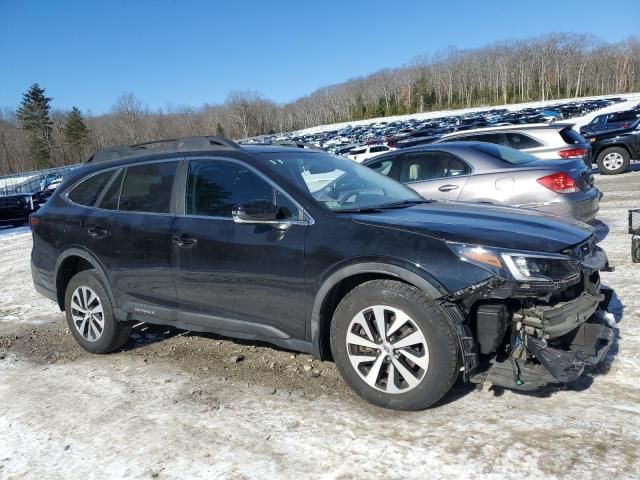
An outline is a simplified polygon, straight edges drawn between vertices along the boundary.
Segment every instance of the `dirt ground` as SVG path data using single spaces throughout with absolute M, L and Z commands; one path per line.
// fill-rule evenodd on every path
M 640 367 L 640 265 L 630 262 L 630 237 L 626 232 L 626 209 L 639 207 L 640 171 L 613 177 L 597 177 L 597 186 L 605 192 L 597 225 L 599 236 L 617 270 L 602 277 L 616 292 L 615 312 L 618 323 L 616 342 L 603 366 L 570 388 L 550 389 L 538 394 L 480 390 L 459 383 L 436 408 L 416 413 L 390 412 L 367 404 L 350 392 L 331 363 L 265 345 L 141 324 L 135 327 L 132 340 L 122 352 L 98 357 L 82 351 L 68 332 L 64 317 L 55 305 L 32 290 L 29 266 L 30 236 L 26 228 L 0 231 L 0 479 L 37 478 L 225 478 L 234 479 L 291 478 L 353 479 L 386 478 L 640 478 L 640 388 L 635 380 Z

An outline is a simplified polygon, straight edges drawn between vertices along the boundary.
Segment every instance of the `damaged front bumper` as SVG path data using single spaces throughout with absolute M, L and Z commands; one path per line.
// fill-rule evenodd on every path
M 587 368 L 597 365 L 606 357 L 614 338 L 614 331 L 602 314 L 607 311 L 613 292 L 607 288 L 601 288 L 599 271 L 610 269 L 605 253 L 600 249 L 595 249 L 593 254 L 581 261 L 581 273 L 579 283 L 561 288 L 544 296 L 535 297 L 535 292 L 529 292 L 530 297 L 515 299 L 521 290 L 515 288 L 505 296 L 505 288 L 509 289 L 509 285 L 502 285 L 492 291 L 486 289 L 483 297 L 493 303 L 476 304 L 470 322 L 475 332 L 478 359 L 476 371 L 465 376 L 474 383 L 489 383 L 501 387 L 523 390 L 535 390 L 547 385 L 572 382 L 581 376 Z M 493 295 L 499 291 L 500 299 Z
M 521 332 L 516 336 L 515 347 L 508 357 L 499 361 L 495 359 L 481 379 L 497 386 L 522 390 L 536 390 L 549 384 L 569 383 L 579 378 L 587 368 L 596 366 L 605 358 L 613 342 L 614 330 L 595 312 L 600 309 L 606 310 L 605 301 L 585 295 L 573 302 L 564 304 L 553 310 L 544 310 L 541 331 L 545 333 L 541 336 L 536 332 Z M 549 332 L 560 332 L 558 336 Z M 565 332 L 571 325 L 571 329 Z

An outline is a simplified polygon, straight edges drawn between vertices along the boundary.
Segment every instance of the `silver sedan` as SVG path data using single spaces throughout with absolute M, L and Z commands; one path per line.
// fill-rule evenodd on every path
M 591 173 L 582 160 L 540 160 L 526 153 L 504 146 L 481 142 L 451 142 L 440 144 L 425 145 L 394 151 L 365 161 L 364 165 L 405 184 L 418 192 L 425 198 L 475 202 L 514 206 L 534 209 L 586 222 L 593 220 L 598 212 L 601 193 L 594 185 Z

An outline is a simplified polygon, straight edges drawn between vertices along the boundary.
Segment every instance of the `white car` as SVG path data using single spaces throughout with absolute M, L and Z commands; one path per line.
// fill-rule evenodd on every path
M 368 145 L 366 146 L 358 147 L 353 149 L 347 154 L 347 158 L 348 158 L 359 163 L 363 162 L 363 161 L 389 151 L 395 150 L 394 148 L 384 145 Z

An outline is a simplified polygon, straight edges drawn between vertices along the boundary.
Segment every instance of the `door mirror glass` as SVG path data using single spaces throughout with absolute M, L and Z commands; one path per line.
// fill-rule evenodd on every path
M 268 200 L 256 200 L 233 206 L 232 215 L 235 223 L 270 223 L 278 221 L 278 207 Z

